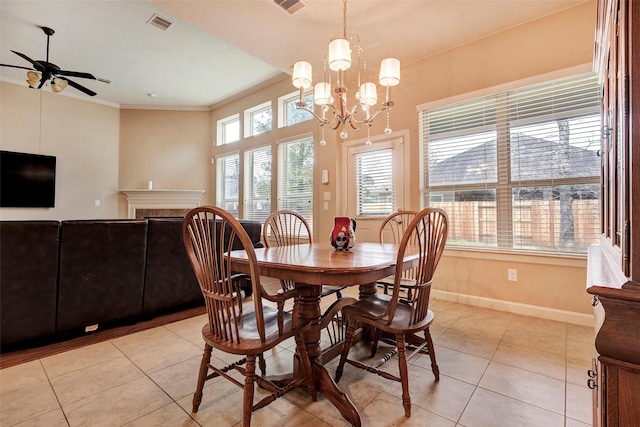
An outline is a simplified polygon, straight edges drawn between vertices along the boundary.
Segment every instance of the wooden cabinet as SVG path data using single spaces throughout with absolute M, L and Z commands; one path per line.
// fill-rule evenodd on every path
M 598 0 L 594 62 L 602 87 L 602 185 L 601 189 L 602 207 L 602 232 L 600 243 L 591 247 L 589 252 L 587 292 L 592 293 L 596 319 L 596 357 L 594 367 L 589 373 L 588 384 L 594 391 L 594 425 L 610 427 L 640 427 L 640 0 Z

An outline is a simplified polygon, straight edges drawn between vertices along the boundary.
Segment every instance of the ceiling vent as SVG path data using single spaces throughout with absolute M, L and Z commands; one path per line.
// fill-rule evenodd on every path
M 300 0 L 274 0 L 275 3 L 281 7 L 290 14 L 292 14 L 300 9 L 306 5 Z
M 156 27 L 159 28 L 164 31 L 168 29 L 173 23 L 170 21 L 157 15 L 158 14 L 154 14 L 147 22 L 147 23 Z

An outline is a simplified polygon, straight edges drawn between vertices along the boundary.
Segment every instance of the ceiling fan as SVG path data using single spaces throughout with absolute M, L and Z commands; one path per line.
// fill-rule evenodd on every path
M 29 70 L 27 73 L 27 82 L 31 88 L 42 88 L 47 81 L 51 80 L 50 86 L 54 92 L 60 92 L 65 89 L 68 85 L 90 96 L 96 96 L 95 92 L 67 78 L 68 77 L 74 77 L 90 79 L 110 83 L 110 81 L 105 79 L 97 78 L 90 73 L 64 70 L 54 64 L 49 62 L 49 38 L 56 32 L 52 29 L 47 27 L 41 27 L 43 31 L 47 36 L 47 43 L 46 60 L 33 60 L 24 54 L 13 50 L 12 52 L 26 60 L 32 64 L 32 68 L 21 66 L 5 64 L 0 64 L 2 66 Z

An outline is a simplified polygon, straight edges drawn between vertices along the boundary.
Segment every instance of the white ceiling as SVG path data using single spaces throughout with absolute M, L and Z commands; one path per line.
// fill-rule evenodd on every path
M 314 65 L 314 74 L 318 75 L 327 44 L 331 39 L 342 35 L 343 2 L 339 0 L 303 0 L 305 6 L 293 14 L 286 12 L 272 0 L 148 0 L 65 1 L 55 0 L 0 0 L 0 63 L 27 66 L 28 62 L 11 52 L 15 50 L 35 60 L 46 60 L 46 36 L 39 27 L 46 26 L 57 31 L 51 38 L 49 61 L 66 70 L 88 72 L 97 77 L 110 80 L 111 84 L 79 78 L 71 79 L 98 93 L 94 100 L 125 107 L 162 108 L 205 108 L 290 71 L 295 60 L 306 59 Z M 368 66 L 375 72 L 382 57 L 395 56 L 407 64 L 442 51 L 584 2 L 579 0 L 352 0 L 347 5 L 347 35 L 358 34 L 367 55 Z M 26 70 L 0 67 L 0 80 L 26 85 Z M 163 31 L 146 23 L 154 13 L 174 23 L 168 30 Z M 70 87 L 64 94 L 86 99 L 86 95 Z

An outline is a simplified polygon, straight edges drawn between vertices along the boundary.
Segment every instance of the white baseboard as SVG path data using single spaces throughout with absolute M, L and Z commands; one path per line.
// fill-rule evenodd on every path
M 544 307 L 531 305 L 508 301 L 476 296 L 432 289 L 430 294 L 434 298 L 459 303 L 487 308 L 519 314 L 559 321 L 585 326 L 594 327 L 595 323 L 595 319 L 594 315 L 567 311 Z

